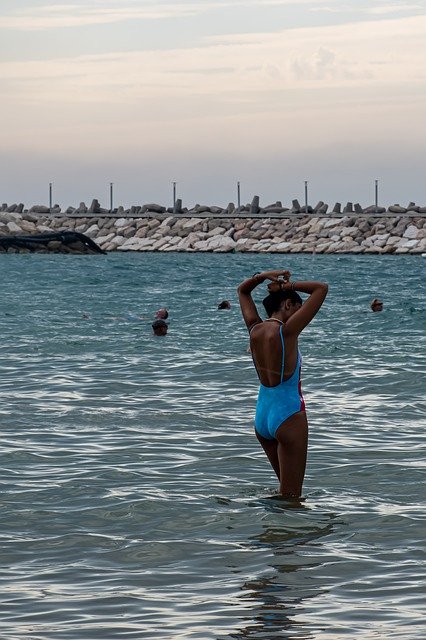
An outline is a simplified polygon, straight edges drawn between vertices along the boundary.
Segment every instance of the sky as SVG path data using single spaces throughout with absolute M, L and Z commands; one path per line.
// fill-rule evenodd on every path
M 172 203 L 172 182 L 186 207 L 196 203 L 223 206 L 236 201 L 239 180 L 242 202 L 249 202 L 256 193 L 264 206 L 279 200 L 288 206 L 295 197 L 304 203 L 304 180 L 308 181 L 309 202 L 359 202 L 364 206 L 374 203 L 374 180 L 378 180 L 380 204 L 426 204 L 426 0 L 109 0 L 0 0 L 0 202 L 47 205 L 50 182 L 54 200 L 64 208 L 94 199 L 109 207 L 110 182 L 114 184 L 114 204 Z

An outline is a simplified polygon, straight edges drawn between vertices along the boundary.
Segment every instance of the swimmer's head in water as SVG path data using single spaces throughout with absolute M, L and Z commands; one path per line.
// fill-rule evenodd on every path
M 155 318 L 162 319 L 164 320 L 168 318 L 168 311 L 166 308 L 162 308 L 158 310 L 157 310 L 155 314 Z
M 273 313 L 282 310 L 284 304 L 290 315 L 291 315 L 303 304 L 303 300 L 297 292 L 291 290 L 287 291 L 279 291 L 271 293 L 266 297 L 264 298 L 262 302 L 268 316 L 271 317 Z
M 379 312 L 383 310 L 383 303 L 382 301 L 378 299 L 374 299 L 371 303 L 371 305 L 370 306 L 373 312 Z
M 161 336 L 166 335 L 168 330 L 168 325 L 165 321 L 161 319 L 157 319 L 152 323 L 152 327 L 154 335 Z
M 224 300 L 219 303 L 217 308 L 220 310 L 225 309 L 229 309 L 231 308 L 231 304 L 228 300 Z

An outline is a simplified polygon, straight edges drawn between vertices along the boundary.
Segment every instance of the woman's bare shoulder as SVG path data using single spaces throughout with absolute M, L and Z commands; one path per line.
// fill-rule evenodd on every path
M 252 335 L 253 331 L 257 332 L 256 331 L 256 329 L 263 325 L 265 323 L 261 320 L 259 320 L 251 325 L 248 329 L 249 334 Z

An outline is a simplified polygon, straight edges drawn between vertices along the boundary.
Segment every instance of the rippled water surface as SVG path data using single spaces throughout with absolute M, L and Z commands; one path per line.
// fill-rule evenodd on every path
M 422 400 L 424 392 L 425 260 L 416 256 L 300 256 L 168 254 L 92 256 L 0 255 L 2 338 L 0 344 L 1 505 L 0 516 L 0 627 L 3 640 L 217 639 L 424 638 L 423 489 L 424 470 Z M 273 497 L 278 484 L 252 432 L 257 384 L 236 299 L 236 285 L 246 276 L 265 268 L 289 268 L 297 279 L 327 279 L 331 289 L 323 309 L 299 340 L 304 359 L 303 384 L 310 425 L 310 446 L 303 505 L 295 508 Z M 170 308 L 170 331 L 164 339 L 151 336 L 152 313 L 162 305 Z M 368 304 L 376 296 L 384 299 L 385 311 L 373 315 Z M 231 311 L 215 310 L 223 297 L 232 300 Z

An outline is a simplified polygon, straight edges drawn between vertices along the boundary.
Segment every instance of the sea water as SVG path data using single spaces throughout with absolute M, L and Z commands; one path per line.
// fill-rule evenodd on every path
M 98 256 L 40 255 L 0 255 L 1 323 L 0 361 L 1 495 L 0 524 L 0 633 L 2 640 L 228 639 L 424 638 L 424 492 L 424 423 L 422 417 L 424 391 L 425 261 L 419 256 L 343 256 L 151 253 Z M 236 286 L 253 272 L 273 268 L 290 269 L 295 279 L 326 280 L 330 288 L 324 307 L 299 339 L 303 358 L 303 386 L 310 426 L 309 456 L 302 504 L 293 506 L 276 498 L 277 481 L 252 432 L 258 381 L 247 348 L 248 338 L 237 303 Z M 170 309 L 168 336 L 153 337 L 151 324 L 156 308 Z M 384 301 L 383 313 L 372 313 L 368 304 L 376 296 Z M 216 310 L 222 298 L 231 300 L 231 310 Z M 259 304 L 266 289 L 264 284 L 253 295 Z

